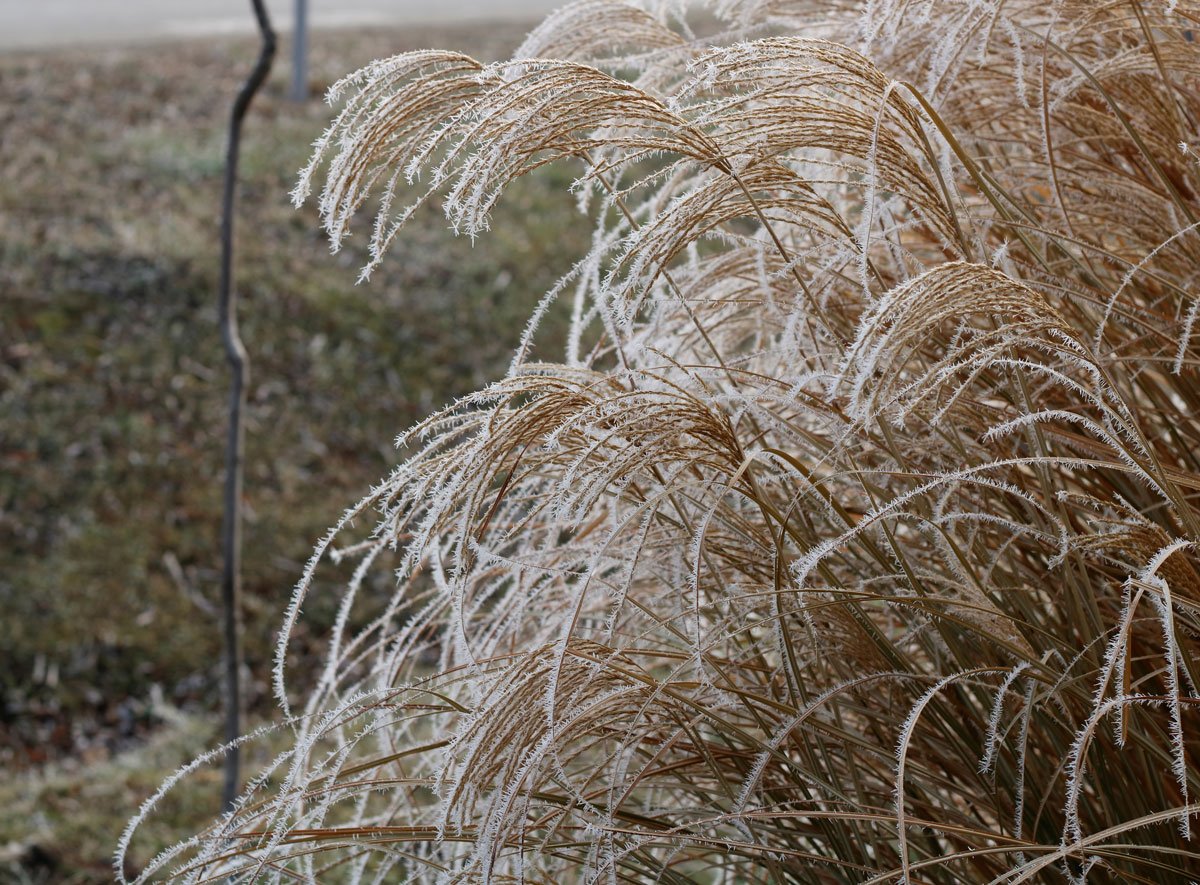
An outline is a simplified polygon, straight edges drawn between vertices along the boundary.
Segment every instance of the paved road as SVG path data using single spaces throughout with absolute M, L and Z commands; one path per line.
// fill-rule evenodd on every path
M 248 0 L 0 0 L 0 50 L 91 43 L 139 41 L 253 31 Z M 309 0 L 310 20 L 314 27 L 362 26 L 413 23 L 445 23 L 478 20 L 536 20 L 567 0 Z M 267 0 L 278 28 L 289 29 L 295 0 Z

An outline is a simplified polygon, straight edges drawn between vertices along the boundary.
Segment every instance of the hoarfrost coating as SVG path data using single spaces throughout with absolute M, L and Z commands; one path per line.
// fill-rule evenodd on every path
M 1188 838 L 1200 783 L 1194 744 L 1200 599 L 1200 400 L 1194 339 L 1200 183 L 1190 145 L 1200 116 L 1200 61 L 1190 37 L 1200 4 L 1172 3 L 719 0 L 697 17 L 683 4 L 580 0 L 549 17 L 512 60 L 488 66 L 449 50 L 409 53 L 364 67 L 330 93 L 340 107 L 293 196 L 316 201 L 334 247 L 373 212 L 366 277 L 421 204 L 439 201 L 456 231 L 481 236 L 511 182 L 552 162 L 574 164 L 579 205 L 595 225 L 592 249 L 540 304 L 507 375 L 402 435 L 405 463 L 349 512 L 314 554 L 286 612 L 274 676 L 283 714 L 298 716 L 280 780 L 255 784 L 234 814 L 167 857 L 182 879 L 320 877 L 446 881 L 1027 881 L 1043 875 L 1181 876 L 1200 859 Z M 287 652 L 318 565 L 340 545 L 363 562 L 347 588 L 315 691 L 292 689 Z M 362 578 L 380 550 L 403 552 L 394 596 L 363 602 Z M 537 324 L 562 299 L 572 322 L 563 362 L 542 351 Z M 352 525 L 371 512 L 377 522 L 366 537 Z

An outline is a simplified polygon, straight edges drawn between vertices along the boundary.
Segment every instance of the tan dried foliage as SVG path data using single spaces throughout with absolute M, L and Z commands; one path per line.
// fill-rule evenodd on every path
M 274 677 L 293 746 L 231 815 L 159 860 L 147 877 L 528 882 L 858 882 L 1187 881 L 1200 867 L 1191 831 L 1197 812 L 1200 431 L 1198 370 L 1200 6 L 1193 1 L 716 0 L 707 6 L 722 27 L 693 30 L 683 4 L 582 0 L 551 16 L 510 63 L 486 66 L 454 53 L 413 53 L 373 64 L 334 90 L 350 95 L 304 174 L 297 198 L 323 173 L 320 208 L 335 245 L 371 206 L 373 267 L 417 203 L 440 198 L 452 225 L 475 236 L 509 183 L 553 160 L 577 164 L 579 201 L 596 225 L 593 249 L 544 301 L 569 300 L 575 322 L 566 353 L 535 359 L 537 316 L 506 378 L 434 416 L 402 439 L 409 457 L 319 547 L 287 614 Z M 345 601 L 319 690 L 297 699 L 289 693 L 286 650 L 316 570 L 358 515 L 379 517 Z M 384 547 L 406 551 L 395 595 L 352 635 L 358 580 Z

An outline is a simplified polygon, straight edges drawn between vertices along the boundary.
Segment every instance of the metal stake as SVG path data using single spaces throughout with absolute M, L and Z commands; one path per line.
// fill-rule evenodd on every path
M 295 8 L 293 38 L 293 55 L 291 97 L 294 102 L 306 102 L 308 94 L 308 0 L 295 0 Z

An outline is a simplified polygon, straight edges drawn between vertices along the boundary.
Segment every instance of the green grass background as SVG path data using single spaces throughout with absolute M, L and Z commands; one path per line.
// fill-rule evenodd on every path
M 228 377 L 216 328 L 217 216 L 228 105 L 256 50 L 253 41 L 231 40 L 0 56 L 0 392 L 0 881 L 107 881 L 108 859 L 123 822 L 167 773 L 214 740 L 220 646 L 216 620 L 221 482 Z M 369 284 L 353 285 L 364 258 L 362 235 L 331 257 L 312 207 L 293 211 L 286 194 L 331 111 L 317 99 L 302 108 L 287 101 L 286 47 L 246 126 L 236 264 L 243 332 L 251 357 L 246 476 L 245 611 L 251 706 L 260 717 L 270 712 L 267 668 L 279 615 L 312 545 L 339 514 L 397 461 L 394 437 L 432 409 L 502 373 L 533 304 L 585 249 L 588 224 L 579 224 L 567 189 L 573 170 L 553 167 L 515 187 L 495 216 L 491 233 L 474 244 L 454 237 L 433 207 L 412 224 Z M 515 48 L 525 28 L 478 26 L 467 29 L 319 33 L 312 43 L 315 90 L 373 58 L 431 45 L 497 59 Z M 134 852 L 144 860 L 175 824 L 192 825 L 216 812 L 216 779 L 200 778 L 168 806 L 164 822 Z M 314 629 L 297 643 L 297 658 L 320 655 L 320 624 L 332 617 L 336 595 L 316 593 L 308 609 Z M 553 356 L 565 320 L 561 311 L 548 324 L 543 353 Z

